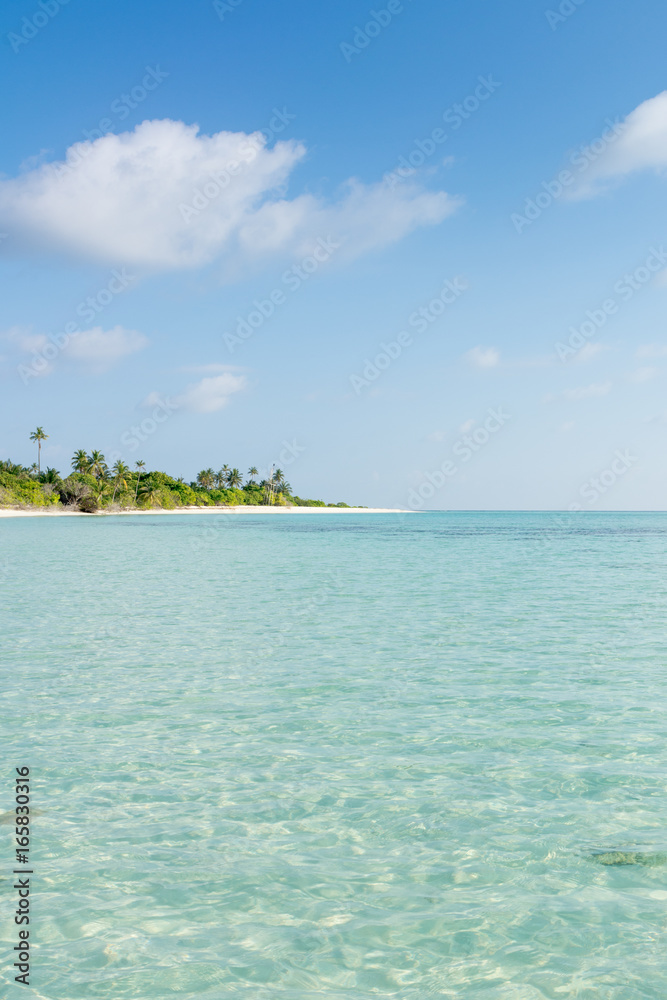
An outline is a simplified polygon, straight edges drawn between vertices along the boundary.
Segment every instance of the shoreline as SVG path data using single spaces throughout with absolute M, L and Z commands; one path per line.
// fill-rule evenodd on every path
M 46 508 L 37 508 L 33 510 L 14 508 L 0 508 L 0 517 L 82 517 L 152 515 L 193 514 L 204 513 L 212 514 L 219 513 L 267 513 L 275 514 L 306 513 L 334 513 L 338 514 L 357 513 L 418 513 L 411 510 L 395 508 L 381 508 L 351 507 L 346 508 L 328 507 L 268 506 L 245 505 L 233 506 L 192 506 L 169 509 L 155 508 L 144 510 L 99 511 L 91 514 L 80 511 L 72 511 L 63 509 L 53 510 Z

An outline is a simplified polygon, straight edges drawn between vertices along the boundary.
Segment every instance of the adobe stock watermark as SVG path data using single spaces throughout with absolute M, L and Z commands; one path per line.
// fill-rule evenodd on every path
M 288 294 L 280 287 L 276 287 L 263 299 L 254 299 L 253 308 L 245 317 L 239 315 L 234 333 L 225 332 L 222 339 L 231 354 L 264 325 L 277 309 L 287 302 Z M 285 271 L 281 277 L 281 283 L 292 295 L 341 247 L 343 240 L 337 241 L 330 236 L 318 238 L 312 253 L 305 256 L 302 260 Z
M 651 281 L 655 274 L 667 266 L 667 252 L 662 245 L 658 248 L 652 248 L 643 263 L 631 272 L 626 272 L 612 287 L 618 298 L 610 297 L 604 300 L 598 308 L 586 310 L 586 318 L 578 327 L 573 325 L 569 329 L 570 335 L 566 343 L 558 341 L 554 346 L 560 360 L 565 363 L 575 357 L 584 345 L 604 327 L 610 318 L 618 312 L 621 305 L 628 302 Z
M 55 359 L 82 330 L 77 322 L 69 321 L 61 332 L 49 335 L 49 343 L 38 349 L 32 349 L 33 360 L 30 366 L 21 364 L 17 366 L 17 371 L 24 385 L 28 384 L 29 380 L 44 373 Z M 78 304 L 75 310 L 76 315 L 85 322 L 91 322 L 105 310 L 117 295 L 125 291 L 136 277 L 128 274 L 124 267 L 119 270 L 115 268 L 111 273 L 111 277 L 107 284 L 93 295 L 87 297 Z
M 463 434 L 452 447 L 451 454 L 461 461 L 459 465 L 451 458 L 445 458 L 440 467 L 425 475 L 419 487 L 410 490 L 408 496 L 408 507 L 414 511 L 422 509 L 425 502 L 433 498 L 438 491 L 447 485 L 450 480 L 458 474 L 461 466 L 469 462 L 479 451 L 483 449 L 511 418 L 501 405 L 494 409 L 489 409 L 483 421 L 476 427 Z
M 424 138 L 415 140 L 412 150 L 406 155 L 401 155 L 398 159 L 398 165 L 391 171 L 384 175 L 383 180 L 393 189 L 399 183 L 414 174 L 416 169 L 423 165 L 428 157 L 432 156 L 440 145 L 444 144 L 449 139 L 449 133 L 441 127 L 436 127 Z M 449 126 L 451 131 L 457 131 L 502 85 L 493 79 L 492 75 L 478 77 L 478 83 L 474 90 L 461 101 L 450 106 L 443 112 L 442 119 Z
M 171 75 L 157 66 L 145 66 L 145 74 L 140 83 L 131 88 L 128 92 L 124 92 L 110 104 L 109 110 L 112 117 L 105 116 L 99 120 L 95 128 L 82 130 L 83 140 L 68 147 L 65 162 L 49 165 L 58 178 L 69 174 L 90 154 L 92 142 L 114 132 L 116 121 L 122 122 L 154 91 Z
M 281 110 L 276 107 L 267 128 L 256 130 L 240 147 L 239 153 L 241 160 L 231 159 L 225 166 L 209 175 L 210 179 L 198 188 L 194 188 L 191 203 L 180 203 L 179 208 L 182 219 L 188 223 L 197 217 L 227 189 L 233 177 L 238 176 L 252 162 L 263 148 L 285 129 L 288 124 L 296 119 L 296 115 L 289 113 L 285 107 Z M 264 138 L 264 143 L 260 137 Z
M 392 364 L 403 352 L 414 343 L 413 335 L 405 330 L 399 333 L 394 340 L 380 343 L 380 350 L 372 359 L 366 358 L 364 367 L 361 374 L 350 374 L 349 379 L 356 395 L 360 395 L 363 389 L 370 387 Z M 460 277 L 446 280 L 439 293 L 426 305 L 420 307 L 411 313 L 408 319 L 408 325 L 419 334 L 425 332 L 469 287 Z
M 38 9 L 29 17 L 22 18 L 20 35 L 12 31 L 6 36 L 15 54 L 19 52 L 22 46 L 28 44 L 60 11 L 62 6 L 69 4 L 70 0 L 38 0 Z
M 143 444 L 158 431 L 160 427 L 166 423 L 172 415 L 180 409 L 180 401 L 167 397 L 163 398 L 156 393 L 151 395 L 149 405 L 151 409 L 151 414 L 126 430 L 120 435 L 120 444 L 132 454 Z M 124 454 L 119 451 L 112 451 L 109 461 L 114 462 L 122 458 Z
M 226 15 L 234 12 L 245 0 L 214 0 L 212 5 L 220 21 L 224 21 Z
M 614 121 L 606 119 L 607 127 L 601 135 L 586 146 L 582 146 L 571 155 L 569 161 L 576 168 L 574 172 L 568 169 L 561 170 L 555 178 L 542 182 L 540 191 L 531 199 L 527 199 L 523 208 L 523 214 L 515 212 L 511 214 L 510 219 L 516 232 L 520 234 L 531 225 L 585 172 L 626 129 L 626 125 L 618 119 Z
M 608 466 L 585 482 L 579 489 L 580 496 L 590 505 L 594 505 L 603 496 L 639 461 L 638 457 L 631 454 L 629 448 L 624 451 L 618 450 L 614 453 L 614 457 Z M 568 506 L 570 511 L 583 509 L 580 504 L 576 503 Z
M 295 439 L 290 442 L 285 440 L 281 442 L 282 447 L 277 460 L 265 467 L 261 467 L 258 472 L 260 479 L 268 479 L 272 471 L 275 467 L 281 468 L 291 466 L 306 450 L 305 446 L 300 446 Z
M 559 25 L 566 22 L 583 4 L 586 0 L 562 0 L 556 10 L 549 9 L 544 12 L 548 23 L 552 31 L 556 30 Z
M 385 8 L 369 11 L 369 20 L 362 26 L 356 25 L 353 36 L 352 43 L 341 42 L 339 48 L 348 65 L 352 60 L 354 55 L 358 55 L 368 47 L 373 39 L 379 36 L 389 25 L 395 17 L 403 13 L 405 9 L 403 0 L 389 0 Z

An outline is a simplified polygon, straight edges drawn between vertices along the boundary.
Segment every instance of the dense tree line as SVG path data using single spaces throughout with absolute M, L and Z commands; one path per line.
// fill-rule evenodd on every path
M 307 500 L 295 496 L 281 469 L 272 469 L 268 476 L 258 481 L 258 468 L 251 466 L 245 480 L 239 469 L 225 465 L 216 472 L 213 468 L 203 469 L 191 483 L 159 471 L 146 471 L 145 461 L 137 460 L 132 468 L 119 459 L 110 469 L 101 451 L 76 450 L 71 461 L 71 471 L 64 476 L 54 468 L 41 469 L 41 443 L 48 437 L 40 426 L 30 437 L 38 444 L 38 462 L 29 468 L 7 461 L 0 461 L 0 506 L 50 506 L 59 505 L 91 513 L 101 510 L 145 509 L 156 508 L 172 509 L 184 506 L 233 506 L 242 505 L 279 506 L 349 506 L 343 503 L 327 504 L 320 500 Z

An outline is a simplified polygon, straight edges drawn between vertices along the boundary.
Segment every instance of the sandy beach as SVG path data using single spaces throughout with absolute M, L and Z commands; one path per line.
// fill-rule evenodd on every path
M 292 513 L 338 513 L 342 514 L 353 513 L 416 513 L 415 511 L 400 509 L 355 507 L 342 508 L 334 507 L 260 506 L 248 505 L 239 505 L 235 506 L 192 506 L 169 509 L 154 508 L 147 510 L 130 510 L 110 511 L 102 510 L 93 514 L 62 509 L 51 510 L 47 508 L 37 508 L 33 510 L 14 508 L 0 508 L 0 517 L 81 517 L 151 515 L 192 514 L 202 513 L 211 514 L 232 513 L 236 514 L 249 513 L 287 514 Z

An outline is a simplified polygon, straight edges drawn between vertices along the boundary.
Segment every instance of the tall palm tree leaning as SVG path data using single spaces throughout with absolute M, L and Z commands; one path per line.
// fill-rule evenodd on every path
M 38 443 L 38 460 L 37 467 L 38 475 L 41 471 L 41 442 L 48 438 L 42 427 L 38 426 L 35 431 L 30 434 L 30 440 Z
M 258 469 L 253 466 L 248 470 L 248 474 L 249 478 L 248 483 L 250 485 L 254 485 L 255 483 L 254 477 L 258 475 Z
M 73 471 L 82 473 L 88 471 L 90 464 L 90 459 L 85 450 L 79 449 L 73 454 L 71 465 Z
M 140 480 L 142 472 L 146 464 L 143 460 L 139 460 L 134 463 L 137 469 L 137 480 L 135 492 L 135 503 L 137 502 L 137 498 Z

